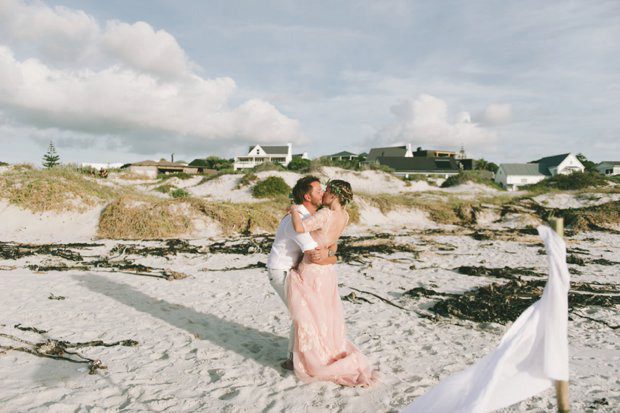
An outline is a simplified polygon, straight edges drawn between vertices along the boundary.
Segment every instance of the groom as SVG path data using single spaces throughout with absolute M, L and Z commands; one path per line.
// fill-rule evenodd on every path
M 311 250 L 310 258 L 313 263 L 322 265 L 335 263 L 336 256 L 328 257 L 328 252 L 326 248 L 319 248 L 309 233 L 296 233 L 292 225 L 291 218 L 288 214 L 281 220 L 277 229 L 273 244 L 268 258 L 267 267 L 270 283 L 288 309 L 286 279 L 289 273 L 301 260 L 304 253 Z M 313 176 L 307 176 L 298 180 L 292 191 L 294 204 L 299 205 L 298 210 L 302 219 L 314 214 L 321 204 L 323 193 L 319 179 Z M 292 355 L 294 334 L 291 326 L 288 345 L 288 356 L 286 361 L 281 364 L 282 367 L 289 370 L 293 369 Z

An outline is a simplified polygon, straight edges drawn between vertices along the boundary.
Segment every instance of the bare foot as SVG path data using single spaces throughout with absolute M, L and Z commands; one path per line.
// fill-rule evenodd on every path
M 293 365 L 293 361 L 289 359 L 288 359 L 284 361 L 279 365 L 284 369 L 287 370 L 292 370 L 294 369 Z

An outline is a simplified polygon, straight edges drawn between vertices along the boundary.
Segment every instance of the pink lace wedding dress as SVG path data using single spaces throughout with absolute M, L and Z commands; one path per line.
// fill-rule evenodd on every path
M 293 355 L 294 370 L 297 376 L 304 381 L 325 380 L 348 386 L 367 386 L 376 380 L 376 375 L 366 358 L 355 345 L 346 339 L 343 309 L 338 289 L 337 276 L 333 265 L 323 265 L 313 264 L 304 258 L 297 270 L 292 270 L 288 278 L 288 304 L 295 332 Z M 340 234 L 338 228 L 332 224 L 334 213 L 325 207 L 303 221 L 304 229 L 311 234 L 320 245 L 325 246 L 334 245 Z

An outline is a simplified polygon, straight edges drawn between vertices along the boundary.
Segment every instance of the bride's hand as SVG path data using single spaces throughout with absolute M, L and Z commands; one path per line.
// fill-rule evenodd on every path
M 298 211 L 298 206 L 296 204 L 293 203 L 288 207 L 287 212 L 287 213 L 292 214 L 294 212 Z

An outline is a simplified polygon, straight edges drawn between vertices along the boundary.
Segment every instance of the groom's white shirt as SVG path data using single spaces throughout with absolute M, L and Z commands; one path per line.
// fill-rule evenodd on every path
M 286 280 L 290 270 L 295 266 L 305 251 L 313 249 L 318 246 L 309 233 L 297 233 L 293 227 L 290 215 L 286 215 L 279 224 L 269 256 L 267 266 L 269 279 L 270 283 L 286 307 L 287 305 Z M 292 324 L 289 332 L 288 353 L 288 358 L 292 360 L 293 343 L 294 333 Z M 311 215 L 303 205 L 299 205 L 298 210 L 302 219 Z
M 283 270 L 288 271 L 296 265 L 303 252 L 309 250 L 316 248 L 318 245 L 313 239 L 309 233 L 297 233 L 294 229 L 291 221 L 291 217 L 288 213 L 281 221 L 278 227 L 267 263 L 267 268 L 274 270 Z M 311 215 L 304 205 L 299 205 L 298 210 L 302 219 Z

